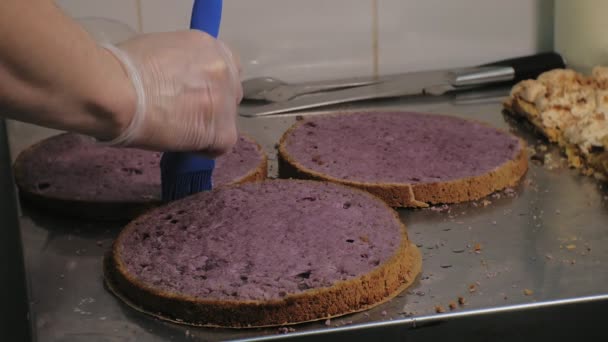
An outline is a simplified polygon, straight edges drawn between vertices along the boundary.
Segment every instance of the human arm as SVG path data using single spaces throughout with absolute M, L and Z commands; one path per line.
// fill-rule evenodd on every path
M 129 135 L 122 145 L 161 150 L 211 151 L 222 153 L 229 149 L 236 140 L 236 109 L 242 95 L 238 72 L 238 62 L 224 45 L 204 33 L 189 30 L 185 31 L 144 35 L 122 43 L 110 50 L 101 46 L 73 20 L 68 17 L 50 0 L 5 0 L 0 3 L 0 108 L 2 115 L 19 120 L 49 127 L 90 135 L 102 140 L 111 140 L 120 136 Z M 139 77 L 139 81 L 133 79 L 133 69 Z M 139 113 L 141 120 L 133 120 L 135 113 Z M 123 58 L 117 58 L 117 51 L 122 53 Z M 140 123 L 136 128 L 131 124 L 136 121 Z M 125 61 L 133 67 L 128 68 Z

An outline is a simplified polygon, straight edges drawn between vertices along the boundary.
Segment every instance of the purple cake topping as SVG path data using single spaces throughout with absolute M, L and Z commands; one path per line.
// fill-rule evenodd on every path
M 142 202 L 160 199 L 160 153 L 138 149 L 106 147 L 97 144 L 90 138 L 74 134 L 61 134 L 47 140 L 30 151 L 22 161 L 22 173 L 19 177 L 21 186 L 25 187 L 27 191 L 60 198 L 77 200 L 98 201 Z M 243 177 L 259 165 L 262 156 L 256 144 L 241 136 L 232 151 L 216 159 L 216 167 L 213 174 L 213 185 L 217 186 L 229 183 Z
M 400 112 L 374 113 L 369 112 L 350 115 L 340 115 L 311 118 L 296 128 L 286 140 L 286 151 L 298 162 L 309 169 L 341 179 L 364 182 L 422 183 L 443 182 L 487 173 L 516 156 L 520 149 L 518 141 L 515 137 L 482 124 L 458 118 L 438 115 Z
M 166 291 L 207 299 L 257 300 L 278 298 L 312 288 L 331 286 L 337 281 L 349 279 L 371 271 L 395 253 L 401 241 L 401 224 L 392 211 L 380 201 L 367 194 L 341 186 L 321 182 L 286 180 L 276 180 L 248 184 L 196 195 L 156 209 L 146 217 L 135 220 L 131 229 L 124 231 L 118 250 L 120 259 L 124 262 L 129 273 L 149 286 Z

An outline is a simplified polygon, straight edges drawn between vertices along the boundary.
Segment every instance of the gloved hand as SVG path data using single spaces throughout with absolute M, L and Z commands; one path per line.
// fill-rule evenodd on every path
M 179 32 L 159 33 L 143 35 L 116 45 L 102 44 L 102 46 L 111 52 L 121 61 L 131 80 L 137 96 L 137 106 L 129 125 L 119 136 L 105 144 L 144 148 L 162 151 L 173 151 L 198 152 L 210 156 L 216 156 L 230 150 L 237 140 L 236 116 L 238 104 L 242 98 L 239 62 L 227 47 L 220 41 L 205 33 L 193 30 Z

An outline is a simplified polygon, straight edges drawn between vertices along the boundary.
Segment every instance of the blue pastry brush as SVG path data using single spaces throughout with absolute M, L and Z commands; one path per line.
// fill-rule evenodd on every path
M 215 160 L 206 158 L 196 154 L 179 152 L 167 152 L 162 155 L 160 163 L 162 190 L 161 198 L 165 202 L 179 199 L 192 194 L 212 189 L 212 176 L 215 165 Z M 190 28 L 203 31 L 217 38 L 221 19 L 222 5 L 222 0 L 195 0 L 193 5 Z

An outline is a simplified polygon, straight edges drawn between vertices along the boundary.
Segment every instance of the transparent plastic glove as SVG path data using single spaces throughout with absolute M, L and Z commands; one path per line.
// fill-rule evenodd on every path
M 178 32 L 160 33 L 143 35 L 116 45 L 101 44 L 122 62 L 133 84 L 137 97 L 137 107 L 128 127 L 117 137 L 105 144 L 151 149 L 162 151 L 175 151 L 198 152 L 210 156 L 216 156 L 230 150 L 237 140 L 236 116 L 238 104 L 242 98 L 238 61 L 223 43 L 200 31 L 191 30 Z

